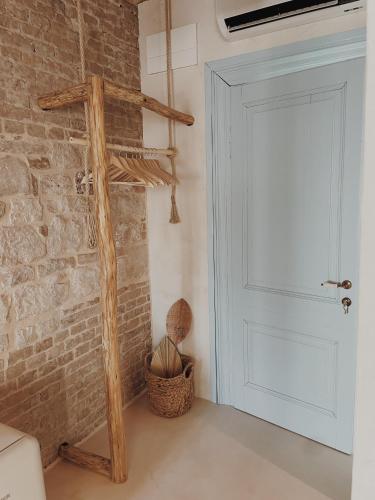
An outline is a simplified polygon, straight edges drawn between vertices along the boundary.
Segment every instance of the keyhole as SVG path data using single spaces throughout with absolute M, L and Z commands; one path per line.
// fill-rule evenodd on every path
M 349 310 L 350 305 L 351 307 L 352 302 L 350 298 L 346 297 L 342 299 L 342 303 L 344 310 L 344 314 L 348 314 Z

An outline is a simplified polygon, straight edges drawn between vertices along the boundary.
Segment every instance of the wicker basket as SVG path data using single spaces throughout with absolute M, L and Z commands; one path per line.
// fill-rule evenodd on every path
M 161 378 L 152 373 L 150 369 L 152 354 L 145 357 L 145 376 L 148 387 L 148 396 L 151 408 L 154 413 L 162 417 L 171 418 L 180 416 L 184 414 L 191 408 L 194 396 L 193 375 L 193 359 L 187 356 L 181 354 L 183 368 L 183 372 L 179 375 L 173 378 Z

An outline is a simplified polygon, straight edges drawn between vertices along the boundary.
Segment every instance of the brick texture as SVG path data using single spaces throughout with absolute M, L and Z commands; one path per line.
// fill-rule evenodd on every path
M 32 434 L 40 440 L 44 465 L 56 459 L 58 445 L 63 441 L 78 442 L 105 420 L 105 392 L 103 375 L 97 253 L 87 247 L 87 213 L 93 202 L 77 188 L 76 181 L 83 169 L 83 150 L 68 143 L 69 136 L 83 137 L 85 126 L 82 104 L 56 111 L 44 112 L 37 107 L 37 96 L 80 82 L 79 39 L 75 0 L 1 0 L 0 5 L 0 354 L 0 421 Z M 111 185 L 112 216 L 118 261 L 119 334 L 123 396 L 126 402 L 144 388 L 143 359 L 151 347 L 150 297 L 149 293 L 145 196 L 144 189 Z M 124 85 L 140 88 L 137 9 L 128 3 L 109 0 L 82 0 L 84 14 L 88 73 L 100 75 Z M 106 108 L 106 125 L 109 141 L 139 146 L 142 138 L 142 117 L 139 109 L 117 102 L 109 102 Z

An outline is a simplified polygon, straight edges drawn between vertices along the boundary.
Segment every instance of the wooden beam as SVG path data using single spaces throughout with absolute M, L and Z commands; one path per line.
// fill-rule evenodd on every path
M 104 81 L 104 92 L 107 96 L 128 102 L 145 108 L 157 113 L 162 116 L 180 122 L 189 126 L 194 124 L 194 117 L 188 114 L 183 113 L 163 104 L 157 100 L 144 94 L 137 90 L 123 87 L 108 81 Z M 88 83 L 84 83 L 59 91 L 38 98 L 38 105 L 44 110 L 49 110 L 58 108 L 79 102 L 83 102 L 87 100 L 88 96 Z
M 109 459 L 83 450 L 77 447 L 67 445 L 69 444 L 63 443 L 59 448 L 58 452 L 60 457 L 79 466 L 104 475 L 111 477 L 111 463 Z
M 74 103 L 86 101 L 88 96 L 87 87 L 87 83 L 82 83 L 75 86 L 59 91 L 50 94 L 42 97 L 38 98 L 38 105 L 44 110 L 49 110 L 69 105 Z
M 107 413 L 109 442 L 111 458 L 111 476 L 113 481 L 117 483 L 127 481 L 127 467 L 125 434 L 123 418 L 118 342 L 117 333 L 117 266 L 110 211 L 108 172 L 108 156 L 106 148 L 106 141 L 104 121 L 104 84 L 102 78 L 93 75 L 89 78 L 88 95 L 88 102 L 93 179 L 96 209 L 97 234 L 100 263 L 100 279 L 103 316 L 103 331 L 102 335 L 105 377 L 107 393 Z
M 153 98 L 143 94 L 139 91 L 123 87 L 108 81 L 104 81 L 104 91 L 105 95 L 114 98 L 128 102 L 145 108 L 157 113 L 162 116 L 185 124 L 189 126 L 194 124 L 194 117 L 190 115 L 180 112 L 161 103 Z

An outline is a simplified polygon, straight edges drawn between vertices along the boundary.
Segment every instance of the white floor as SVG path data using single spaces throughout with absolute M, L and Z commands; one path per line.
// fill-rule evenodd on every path
M 107 478 L 61 462 L 46 473 L 47 500 L 235 500 L 350 500 L 351 457 L 345 455 L 231 408 L 212 404 L 206 401 L 197 399 L 192 410 L 185 416 L 170 420 L 152 415 L 148 410 L 146 399 L 142 398 L 134 403 L 126 412 L 129 465 L 129 479 L 127 483 L 119 485 L 112 484 Z M 103 428 L 83 446 L 88 450 L 108 456 L 106 434 Z

